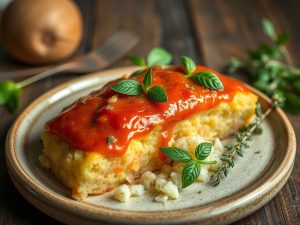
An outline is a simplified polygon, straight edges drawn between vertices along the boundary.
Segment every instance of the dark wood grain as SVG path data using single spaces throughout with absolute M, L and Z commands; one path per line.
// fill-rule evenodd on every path
M 294 62 L 300 65 L 300 32 L 298 18 L 300 10 L 300 3 L 296 0 L 285 1 L 277 0 L 255 0 L 251 1 L 229 0 L 147 0 L 143 1 L 137 0 L 129 0 L 125 1 L 113 0 L 108 1 L 104 0 L 91 1 L 77 0 L 77 4 L 81 8 L 85 24 L 84 39 L 78 50 L 77 54 L 81 54 L 89 50 L 120 29 L 125 29 L 136 33 L 141 39 L 139 44 L 131 52 L 135 54 L 146 55 L 151 48 L 161 46 L 173 52 L 175 65 L 180 63 L 180 56 L 185 54 L 193 57 L 198 62 L 223 72 L 225 64 L 230 56 L 244 57 L 244 49 L 255 46 L 261 42 L 269 40 L 261 33 L 260 23 L 262 17 L 267 17 L 273 20 L 277 29 L 293 33 L 288 46 Z M 25 201 L 15 189 L 6 172 L 4 143 L 7 131 L 18 113 L 11 114 L 1 107 L 0 112 L 0 203 L 0 224 L 58 224 L 60 223 L 48 217 Z M 293 172 L 287 183 L 277 196 L 261 209 L 255 213 L 235 223 L 236 225 L 269 224 L 300 224 L 300 155 L 298 146 L 297 158 Z M 23 90 L 21 111 L 37 97 L 51 88 L 76 76 L 74 75 L 58 75 L 39 82 Z M 13 61 L 4 54 L 0 54 L 0 58 L 6 59 L 0 63 L 0 72 L 8 69 L 23 68 L 20 64 Z M 300 117 L 289 115 L 297 136 L 298 141 L 300 137 Z M 128 65 L 128 62 L 118 61 L 113 67 Z
M 291 53 L 293 61 L 296 65 L 300 65 L 300 44 L 299 46 L 300 33 L 297 14 L 295 13 L 300 11 L 300 6 L 299 2 L 293 1 L 268 0 L 254 1 L 241 1 L 237 0 L 217 1 L 219 0 L 204 1 L 190 0 L 188 6 L 191 13 L 192 20 L 198 43 L 202 52 L 204 63 L 208 66 L 220 71 L 222 71 L 229 57 L 234 56 L 241 57 L 245 56 L 244 50 L 258 46 L 261 42 L 265 42 L 269 41 L 267 37 L 262 34 L 261 25 L 261 18 L 266 17 L 273 21 L 277 30 L 289 32 L 292 36 L 288 46 L 289 52 Z M 295 165 L 292 174 L 287 183 L 277 196 L 261 209 L 254 214 L 236 223 L 236 224 L 300 224 L 300 162 L 300 150 L 298 146 Z M 300 116 L 288 115 L 297 135 L 297 141 L 300 137 Z

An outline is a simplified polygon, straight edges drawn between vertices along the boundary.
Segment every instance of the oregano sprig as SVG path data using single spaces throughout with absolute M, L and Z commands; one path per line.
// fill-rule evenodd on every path
M 151 66 L 146 73 L 143 80 L 143 87 L 138 81 L 130 79 L 120 81 L 116 84 L 112 86 L 112 90 L 116 92 L 128 95 L 140 95 L 144 91 L 149 99 L 155 102 L 167 102 L 168 100 L 167 94 L 165 89 L 162 87 L 158 85 L 154 86 L 152 86 L 152 82 L 153 66 Z
M 204 161 L 209 155 L 212 149 L 212 144 L 208 142 L 203 142 L 196 147 L 195 152 L 195 158 L 193 158 L 192 154 L 189 152 L 185 150 L 175 147 L 164 147 L 160 148 L 164 155 L 177 162 L 184 163 L 186 163 L 183 169 L 182 174 L 182 188 L 188 187 L 190 185 L 195 182 L 195 181 L 199 176 L 201 172 L 201 165 L 215 164 L 217 162 L 215 161 Z

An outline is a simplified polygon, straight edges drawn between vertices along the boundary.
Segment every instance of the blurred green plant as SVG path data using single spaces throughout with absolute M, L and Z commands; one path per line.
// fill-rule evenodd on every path
M 300 114 L 300 69 L 293 64 L 291 57 L 285 45 L 289 39 L 289 34 L 284 32 L 277 34 L 275 30 L 274 26 L 270 20 L 264 18 L 262 21 L 262 27 L 264 32 L 273 42 L 269 44 L 261 44 L 257 49 L 247 49 L 247 59 L 231 58 L 228 65 L 228 72 L 232 74 L 239 71 L 248 73 L 252 79 L 252 85 L 272 98 L 277 95 L 281 96 L 281 100 L 280 105 L 289 112 L 296 114 Z
M 10 112 L 13 112 L 17 110 L 20 104 L 20 100 L 21 88 L 18 84 L 13 81 L 9 80 L 6 80 L 0 83 L 0 106 L 4 106 L 8 108 Z

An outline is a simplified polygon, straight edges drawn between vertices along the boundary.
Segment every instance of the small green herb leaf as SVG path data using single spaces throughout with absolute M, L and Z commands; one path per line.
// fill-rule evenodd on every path
M 148 88 L 152 85 L 152 71 L 153 67 L 151 66 L 145 75 L 144 79 L 143 80 L 144 89 L 147 93 Z
M 163 152 L 164 155 L 177 162 L 188 162 L 192 160 L 192 156 L 190 152 L 184 150 L 176 147 L 163 147 L 159 149 Z
M 106 109 L 109 110 L 113 110 L 115 108 L 111 105 L 107 105 Z
M 275 31 L 274 26 L 271 21 L 265 18 L 262 21 L 262 25 L 264 33 L 269 36 L 272 40 L 276 40 L 276 36 L 277 36 Z
M 112 90 L 114 90 L 116 92 L 128 95 L 138 95 L 142 93 L 142 87 L 140 83 L 138 81 L 134 80 L 123 80 L 112 86 Z
M 185 165 L 185 166 L 182 172 L 182 188 L 185 188 L 190 185 L 197 179 L 200 174 L 201 169 L 200 165 L 197 161 L 193 160 L 189 162 Z
M 284 32 L 285 33 L 282 33 L 277 36 L 276 43 L 278 45 L 282 45 L 286 43 L 289 39 L 289 34 Z
M 146 66 L 145 60 L 141 57 L 133 55 L 128 55 L 126 58 L 132 62 L 134 64 L 140 66 Z
M 147 57 L 147 64 L 150 66 L 156 65 L 160 66 L 167 65 L 172 61 L 172 56 L 169 52 L 162 48 L 155 48 L 151 50 Z
M 116 138 L 115 137 L 110 135 L 110 136 L 107 137 L 107 144 L 111 145 L 112 144 L 116 142 Z
M 214 73 L 210 72 L 206 72 L 202 71 L 204 72 L 199 72 L 195 74 L 193 74 L 192 79 L 195 82 L 207 88 L 214 90 L 223 90 L 224 88 L 224 87 L 221 81 Z
M 208 142 L 204 142 L 200 144 L 196 147 L 195 154 L 196 158 L 200 160 L 202 160 L 206 159 L 209 155 L 212 149 L 212 144 Z
M 143 70 L 145 69 L 139 69 L 131 73 L 131 76 L 137 75 L 145 71 Z
M 292 86 L 293 91 L 300 96 L 300 80 L 299 80 L 297 81 L 296 81 L 291 84 Z
M 163 87 L 159 86 L 153 86 L 147 91 L 147 95 L 152 101 L 157 102 L 167 102 L 168 100 L 166 91 Z
M 231 57 L 228 64 L 227 68 L 229 73 L 231 74 L 243 68 L 244 66 L 242 60 L 239 59 L 234 57 Z
M 182 63 L 185 69 L 188 76 L 194 71 L 195 71 L 196 67 L 196 65 L 194 61 L 190 57 L 186 56 L 183 56 L 181 57 Z
M 285 94 L 286 100 L 284 108 L 291 113 L 293 113 L 299 115 L 300 115 L 300 96 L 299 96 L 292 92 L 288 91 L 286 91 Z
M 0 83 L 0 105 L 6 106 L 11 112 L 13 112 L 17 110 L 19 106 L 20 102 L 20 98 L 21 90 L 19 86 L 13 81 L 9 80 L 7 80 Z

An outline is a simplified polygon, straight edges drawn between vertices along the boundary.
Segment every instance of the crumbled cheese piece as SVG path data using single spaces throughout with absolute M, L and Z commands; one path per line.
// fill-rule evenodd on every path
M 219 138 L 217 138 L 214 143 L 213 147 L 215 151 L 223 152 L 224 151 L 224 147 L 222 143 Z
M 202 137 L 198 135 L 193 135 L 195 136 L 184 137 L 177 139 L 174 144 L 174 147 L 176 147 L 187 150 L 188 151 L 194 153 L 195 148 L 201 143 L 206 142 L 206 140 L 202 138 Z
M 171 172 L 170 176 L 172 181 L 178 188 L 182 188 L 182 180 L 181 175 L 176 172 Z
M 161 168 L 161 171 L 162 173 L 167 175 L 168 177 L 172 171 L 173 168 L 169 165 L 164 164 Z
M 150 171 L 145 172 L 143 175 L 142 175 L 140 179 L 140 183 L 143 185 L 146 190 L 147 190 L 151 189 L 151 185 L 153 185 L 155 181 L 156 177 L 156 175 Z
M 116 103 L 118 100 L 118 96 L 116 95 L 111 96 L 110 99 L 109 97 L 107 101 L 109 104 Z
M 216 139 L 212 150 L 210 154 L 207 158 L 206 160 L 213 161 L 217 161 L 217 163 L 215 164 L 209 165 L 209 170 L 211 170 L 216 171 L 220 165 L 221 163 L 220 157 L 224 152 L 224 147 L 222 143 L 219 139 Z
M 167 177 L 167 174 L 161 173 L 157 175 L 156 179 L 165 179 L 166 181 Z
M 169 198 L 174 199 L 178 198 L 179 196 L 178 188 L 177 187 L 172 181 L 169 181 L 164 184 L 163 185 L 161 191 L 169 197 Z
M 135 197 L 139 197 L 143 195 L 144 195 L 144 186 L 140 184 L 136 184 L 138 185 L 133 185 L 129 186 L 130 192 L 131 192 L 131 196 Z
M 167 202 L 168 198 L 168 196 L 166 195 L 161 194 L 157 196 L 156 195 L 155 200 L 156 202 L 165 203 Z
M 168 182 L 164 179 L 160 178 L 161 179 L 156 179 L 155 182 L 155 189 L 159 192 L 164 192 L 162 191 L 163 189 L 164 184 L 165 184 Z
M 135 197 L 139 197 L 143 195 L 145 191 L 150 189 L 155 190 L 159 193 L 155 198 L 155 201 L 158 202 L 164 203 L 171 199 L 177 199 L 179 196 L 179 191 L 182 187 L 182 172 L 185 164 L 176 162 L 172 166 L 164 164 L 161 168 L 161 172 L 157 175 L 150 171 L 145 172 L 140 179 L 140 184 L 122 185 L 116 188 L 114 197 L 118 200 L 123 202 L 128 200 L 131 196 Z M 220 162 L 220 157 L 224 151 L 224 147 L 222 143 L 219 139 L 216 139 L 213 145 L 211 153 L 205 160 L 210 161 L 216 160 L 218 163 L 215 165 L 201 165 L 201 170 L 200 174 L 197 179 L 198 181 L 203 182 L 207 182 L 209 179 L 209 170 L 215 170 Z M 203 138 L 197 135 L 193 135 L 195 136 L 184 137 L 176 140 L 172 145 L 173 146 L 188 150 L 189 151 L 194 154 L 195 149 L 200 143 L 207 142 Z M 126 178 L 130 182 L 134 180 Z
M 124 184 L 119 186 L 115 189 L 114 196 L 114 198 L 119 201 L 124 202 L 128 201 L 131 195 L 130 189 L 129 189 L 128 185 Z
M 201 165 L 201 169 L 200 174 L 197 179 L 199 181 L 203 182 L 207 182 L 209 179 L 209 175 L 208 170 L 209 166 L 205 165 Z

